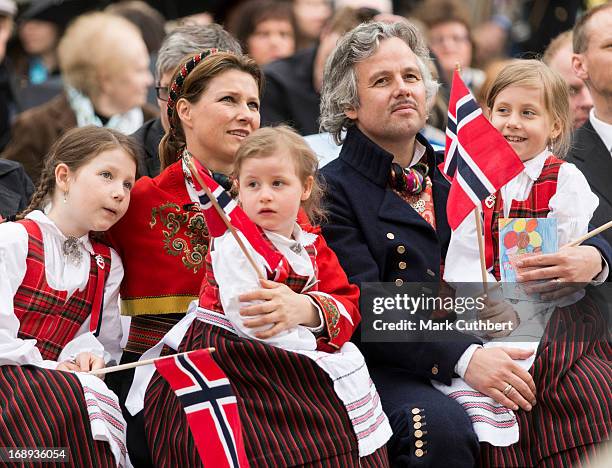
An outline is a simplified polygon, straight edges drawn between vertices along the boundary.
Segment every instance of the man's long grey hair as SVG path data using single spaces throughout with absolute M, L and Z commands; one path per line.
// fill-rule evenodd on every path
M 418 66 L 420 70 L 426 90 L 426 95 L 428 103 L 434 98 L 438 88 L 438 84 L 432 77 L 428 64 L 429 60 L 429 52 L 417 28 L 407 21 L 393 23 L 373 22 L 361 24 L 341 38 L 326 63 L 321 93 L 320 116 L 320 130 L 330 132 L 337 144 L 342 144 L 342 132 L 355 123 L 344 114 L 346 109 L 357 109 L 359 105 L 355 64 L 373 55 L 377 50 L 381 40 L 396 37 L 404 41 L 417 57 Z

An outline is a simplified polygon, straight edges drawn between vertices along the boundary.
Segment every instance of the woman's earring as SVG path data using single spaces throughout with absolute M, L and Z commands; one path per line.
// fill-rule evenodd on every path
M 67 203 L 67 199 L 68 193 L 66 190 L 63 195 L 63 203 Z

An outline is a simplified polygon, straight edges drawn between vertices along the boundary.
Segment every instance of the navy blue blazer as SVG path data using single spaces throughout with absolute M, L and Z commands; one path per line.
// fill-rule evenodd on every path
M 355 127 L 351 127 L 348 133 L 339 157 L 321 170 L 326 186 L 325 207 L 328 211 L 328 221 L 321 227 L 326 241 L 335 252 L 350 281 L 358 285 L 364 282 L 438 282 L 440 278 L 440 261 L 446 254 L 450 238 L 450 230 L 446 217 L 446 202 L 450 186 L 437 167 L 438 161 L 432 147 L 418 134 L 416 140 L 425 146 L 430 170 L 436 219 L 436 230 L 392 190 L 387 185 L 393 156 L 371 141 Z M 368 365 L 399 367 L 423 379 L 435 379 L 448 384 L 451 380 L 456 362 L 470 344 L 480 342 L 477 338 L 457 333 L 451 342 L 395 343 L 361 343 L 359 329 L 353 337 L 368 359 Z M 371 314 L 371 310 L 361 310 L 362 315 Z
M 612 174 L 612 159 L 609 150 L 595 130 L 589 119 L 583 126 L 575 132 L 572 147 L 566 159 L 577 166 L 583 173 L 589 182 L 591 189 L 599 198 L 599 204 L 591 221 L 595 228 L 612 220 L 612 185 L 609 178 Z M 603 237 L 612 244 L 612 228 L 603 233 Z

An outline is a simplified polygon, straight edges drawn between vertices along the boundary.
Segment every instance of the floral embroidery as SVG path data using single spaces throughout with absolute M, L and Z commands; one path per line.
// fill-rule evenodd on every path
M 310 295 L 315 299 L 323 311 L 328 327 L 329 335 L 331 339 L 335 338 L 339 335 L 340 331 L 338 328 L 340 317 L 340 313 L 338 308 L 333 300 L 323 295 L 319 294 L 314 294 Z
M 165 252 L 173 256 L 180 256 L 183 264 L 195 274 L 201 269 L 208 249 L 208 231 L 203 214 L 198 210 L 186 212 L 182 210 L 180 206 L 174 203 L 167 203 L 153 208 L 151 214 L 151 220 L 149 224 L 152 229 L 160 222 L 162 226 L 162 230 Z

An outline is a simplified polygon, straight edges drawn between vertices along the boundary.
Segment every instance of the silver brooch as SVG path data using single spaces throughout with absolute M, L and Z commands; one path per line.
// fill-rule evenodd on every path
M 491 209 L 495 205 L 496 197 L 495 195 L 491 194 L 485 200 L 485 204 L 487 208 Z
M 300 254 L 302 250 L 302 248 L 301 244 L 297 243 L 293 244 L 295 245 L 290 246 L 290 250 L 297 254 Z
M 419 200 L 411 204 L 412 208 L 419 213 L 423 213 L 425 210 L 426 206 L 424 200 Z
M 68 258 L 68 260 L 76 266 L 80 264 L 83 255 L 81 250 L 79 246 L 80 242 L 78 238 L 70 236 L 63 242 L 62 249 L 63 254 Z

